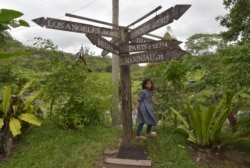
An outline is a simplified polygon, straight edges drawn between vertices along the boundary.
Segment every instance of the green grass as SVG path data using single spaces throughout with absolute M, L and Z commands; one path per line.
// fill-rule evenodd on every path
M 105 149 L 115 147 L 121 135 L 121 130 L 112 127 L 96 126 L 92 126 L 80 131 L 70 130 L 64 130 L 59 128 L 47 120 L 41 127 L 34 127 L 31 129 L 23 136 L 21 145 L 18 149 L 8 161 L 0 164 L 0 168 L 79 168 L 95 168 L 99 162 L 100 156 Z M 175 133 L 169 128 L 158 126 L 153 129 L 158 133 L 158 136 L 154 138 L 148 139 L 144 142 L 140 142 L 148 149 L 149 156 L 154 164 L 154 168 L 165 168 L 169 167 L 180 168 L 199 168 L 194 163 L 188 153 L 186 137 L 178 133 Z
M 152 138 L 148 139 L 144 142 L 148 150 L 149 155 L 152 161 L 154 162 L 155 168 L 197 168 L 202 166 L 196 166 L 191 157 L 188 153 L 187 144 L 187 138 L 182 135 L 178 133 L 174 133 L 171 129 L 164 127 L 162 127 L 158 126 L 153 129 L 158 133 L 157 137 Z
M 33 128 L 26 133 L 22 141 L 22 144 L 19 149 L 15 152 L 13 157 L 6 162 L 1 163 L 0 167 L 3 168 L 79 168 L 89 168 L 96 167 L 101 154 L 106 148 L 113 147 L 115 146 L 120 136 L 120 130 L 115 128 L 100 126 L 93 126 L 89 127 L 84 130 L 80 131 L 70 130 L 63 130 L 59 128 L 52 123 L 47 121 L 41 127 Z

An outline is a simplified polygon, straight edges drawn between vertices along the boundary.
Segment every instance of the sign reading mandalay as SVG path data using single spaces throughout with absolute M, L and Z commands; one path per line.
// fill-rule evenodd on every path
M 168 49 L 163 51 L 149 52 L 144 52 L 120 57 L 120 65 L 127 65 L 141 63 L 156 62 L 165 61 L 169 61 L 172 59 L 178 59 L 182 57 L 186 52 L 182 50 Z
M 173 22 L 173 20 L 177 20 L 180 17 L 188 10 L 191 5 L 177 5 L 174 7 L 172 7 L 163 12 L 155 17 L 151 19 L 145 23 L 137 27 L 130 32 L 130 40 L 132 40 L 143 35 L 155 30 L 161 27 Z
M 126 44 L 120 47 L 121 52 L 135 52 L 142 51 L 159 50 L 168 49 L 177 48 L 180 43 L 181 45 L 181 42 L 176 40 L 169 41 L 163 40 L 159 41 L 157 41 L 148 43 L 134 44 Z
M 35 19 L 32 20 L 43 28 L 45 26 L 46 28 L 60 30 L 73 32 L 82 33 L 96 34 L 108 37 L 117 38 L 119 38 L 119 31 L 114 29 L 111 29 L 103 27 L 99 27 L 91 25 L 76 22 L 61 20 L 52 18 L 48 18 L 46 19 L 43 17 Z
M 93 34 L 86 34 L 87 37 L 92 43 L 100 48 L 104 49 L 104 50 L 108 51 L 117 55 L 119 55 L 120 51 L 119 53 L 119 49 L 118 46 L 117 46 L 113 44 L 109 41 L 99 35 Z

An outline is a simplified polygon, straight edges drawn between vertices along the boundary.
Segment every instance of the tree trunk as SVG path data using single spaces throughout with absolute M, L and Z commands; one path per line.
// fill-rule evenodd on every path
M 9 121 L 6 119 L 5 119 L 3 128 L 1 129 L 0 136 L 0 154 L 2 154 L 6 156 L 7 157 L 9 157 L 11 152 L 13 140 L 12 134 L 11 134 L 9 126 Z

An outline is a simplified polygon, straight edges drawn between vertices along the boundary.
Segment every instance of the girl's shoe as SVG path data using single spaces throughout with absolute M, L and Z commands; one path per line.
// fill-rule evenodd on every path
M 146 135 L 149 137 L 154 137 L 158 134 L 155 132 L 151 132 Z
M 136 136 L 136 139 L 139 140 L 145 140 L 147 138 L 141 135 L 140 136 Z

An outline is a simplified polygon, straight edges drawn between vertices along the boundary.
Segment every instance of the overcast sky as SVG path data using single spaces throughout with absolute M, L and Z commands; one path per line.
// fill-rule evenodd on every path
M 47 39 L 51 39 L 55 44 L 59 46 L 59 49 L 68 52 L 72 52 L 74 53 L 78 51 L 82 44 L 87 47 L 88 47 L 98 55 L 101 51 L 91 44 L 85 36 L 78 33 L 67 32 L 43 28 L 39 27 L 30 20 L 40 17 L 50 17 L 76 21 L 76 20 L 68 17 L 64 17 L 65 13 L 70 13 L 108 22 L 112 22 L 112 0 L 72 0 L 68 1 L 56 0 L 44 0 L 40 1 L 22 0 L 0 0 L 0 8 L 6 8 L 18 10 L 24 13 L 23 19 L 29 22 L 31 26 L 30 28 L 20 28 L 11 30 L 12 36 L 23 43 L 31 45 L 34 37 L 41 37 Z M 221 0 L 120 0 L 120 25 L 126 26 L 137 19 L 158 6 L 161 5 L 163 8 L 155 14 L 150 17 L 152 17 L 161 12 L 176 4 L 192 4 L 191 8 L 180 18 L 169 25 L 172 29 L 172 33 L 179 41 L 184 41 L 193 34 L 200 33 L 218 33 L 223 29 L 215 19 L 218 16 L 226 13 Z M 152 33 L 163 36 L 166 31 L 166 26 Z M 87 23 L 89 23 L 81 20 L 77 20 L 77 21 Z M 144 21 L 134 26 L 136 27 Z M 95 23 L 90 23 L 95 25 Z

